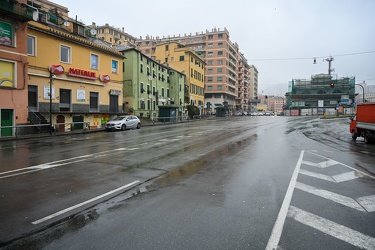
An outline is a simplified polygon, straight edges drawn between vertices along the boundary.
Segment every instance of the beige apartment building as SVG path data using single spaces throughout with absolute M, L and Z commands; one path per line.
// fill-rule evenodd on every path
M 215 28 L 210 31 L 208 30 L 200 33 L 169 36 L 167 37 L 152 37 L 148 36 L 144 39 L 140 38 L 136 43 L 137 48 L 143 53 L 149 56 L 155 51 L 156 44 L 172 41 L 188 46 L 204 59 L 206 64 L 205 75 L 205 104 L 210 103 L 212 107 L 217 107 L 224 106 L 233 112 L 237 110 L 246 112 L 249 108 L 249 100 L 253 99 L 257 96 L 258 82 L 258 72 L 254 66 L 248 64 L 244 55 L 240 53 L 238 44 L 231 42 L 229 32 L 226 28 L 222 30 Z
M 106 24 L 102 26 L 98 26 L 93 21 L 92 25 L 87 26 L 91 29 L 89 31 L 91 36 L 95 37 L 102 40 L 111 45 L 123 45 L 131 47 L 134 47 L 135 45 L 136 38 L 132 36 L 124 31 L 124 27 L 120 28 L 116 28 L 107 24 Z

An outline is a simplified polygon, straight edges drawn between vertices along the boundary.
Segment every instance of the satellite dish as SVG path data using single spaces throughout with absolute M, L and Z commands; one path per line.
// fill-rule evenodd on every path
M 64 22 L 64 26 L 68 27 L 70 24 L 70 22 L 66 21 Z
M 95 29 L 91 29 L 90 32 L 91 35 L 94 36 L 98 33 L 97 32 Z

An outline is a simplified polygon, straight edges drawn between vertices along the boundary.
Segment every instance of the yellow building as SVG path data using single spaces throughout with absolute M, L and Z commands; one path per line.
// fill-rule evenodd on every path
M 202 57 L 198 55 L 195 51 L 187 47 L 176 42 L 167 42 L 162 44 L 158 44 L 152 54 L 152 58 L 163 63 L 167 63 L 169 67 L 170 67 L 186 74 L 186 81 L 185 104 L 193 105 L 198 107 L 202 110 L 205 104 L 204 101 L 204 79 L 205 63 Z
M 101 127 L 112 116 L 123 112 L 123 102 L 122 98 L 123 84 L 123 54 L 103 45 L 99 45 L 95 38 L 86 37 L 85 26 L 81 23 L 69 19 L 60 12 L 67 9 L 60 9 L 58 5 L 53 10 L 55 19 L 51 19 L 50 12 L 45 12 L 47 18 L 41 18 L 37 21 L 28 22 L 28 77 L 29 81 L 28 94 L 29 119 L 33 124 L 51 122 L 56 131 L 63 131 L 88 127 Z M 39 17 L 43 16 L 44 5 L 40 10 Z M 54 22 L 56 18 L 61 21 Z

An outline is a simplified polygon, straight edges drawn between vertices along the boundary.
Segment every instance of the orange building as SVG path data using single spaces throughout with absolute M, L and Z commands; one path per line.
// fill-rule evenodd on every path
M 19 0 L 17 1 L 3 1 L 0 5 L 0 103 L 1 137 L 14 135 L 15 131 L 11 126 L 28 123 L 28 111 L 27 106 L 28 92 L 27 63 L 27 43 L 25 42 L 27 37 L 27 22 L 34 19 L 37 11 L 30 6 L 26 5 L 27 0 Z

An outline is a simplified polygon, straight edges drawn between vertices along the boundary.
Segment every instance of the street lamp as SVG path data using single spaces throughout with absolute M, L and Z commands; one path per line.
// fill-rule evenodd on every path
M 364 89 L 364 87 L 360 84 L 354 84 L 360 86 L 362 89 L 363 94 L 362 98 L 363 100 L 363 104 L 365 102 Z
M 54 74 L 56 75 L 60 75 L 64 74 L 64 67 L 61 65 L 50 65 L 49 68 L 49 108 L 50 116 L 49 120 L 50 126 L 50 135 L 52 135 L 52 93 L 52 83 L 54 78 L 55 78 Z

